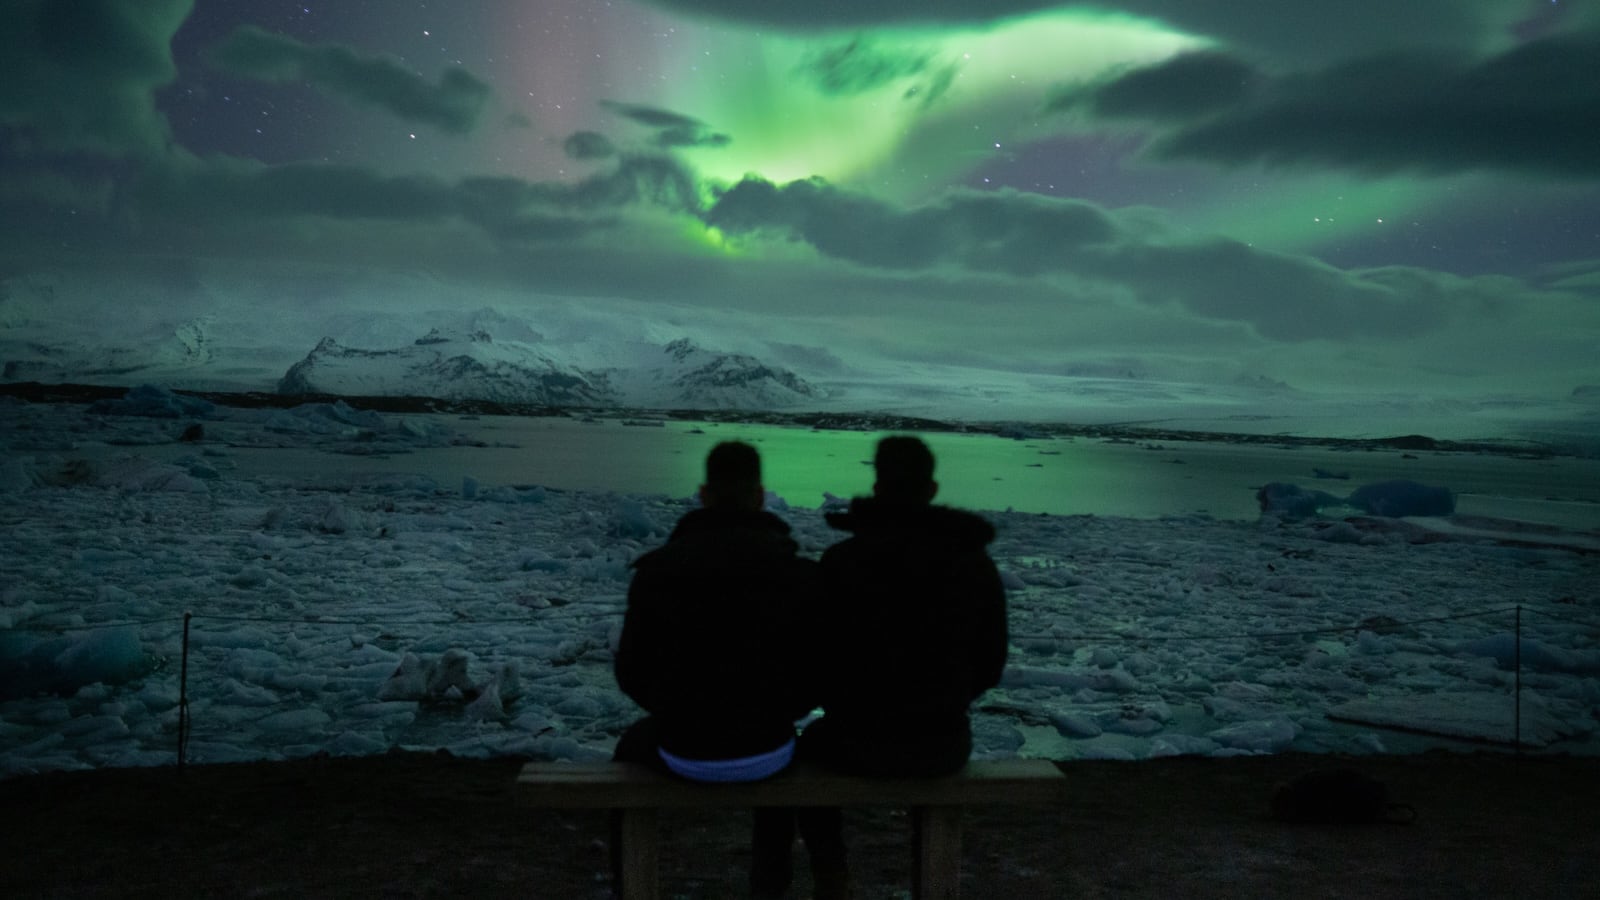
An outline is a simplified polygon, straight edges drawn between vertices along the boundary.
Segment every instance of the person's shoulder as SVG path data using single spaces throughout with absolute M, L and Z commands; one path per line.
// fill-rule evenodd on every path
M 989 520 L 974 512 L 947 506 L 930 506 L 929 517 L 934 531 L 963 547 L 984 548 L 996 538 L 996 530 Z

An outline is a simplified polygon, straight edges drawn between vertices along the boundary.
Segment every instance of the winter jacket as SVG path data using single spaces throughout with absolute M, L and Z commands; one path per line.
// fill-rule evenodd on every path
M 847 512 L 828 516 L 829 524 L 854 535 L 828 549 L 821 559 L 828 665 L 822 677 L 822 706 L 831 726 L 868 741 L 876 737 L 896 742 L 969 734 L 968 704 L 999 681 L 1006 660 L 1008 639 L 1004 593 L 996 567 L 984 548 L 995 537 L 992 525 L 973 514 L 943 506 L 887 504 L 872 497 L 855 498 Z
M 614 670 L 620 688 L 660 722 L 660 747 L 690 759 L 728 759 L 764 753 L 780 746 L 795 736 L 794 722 L 816 706 L 814 680 L 805 663 L 810 651 L 802 610 L 816 586 L 816 563 L 799 558 L 787 524 L 768 512 L 706 507 L 684 515 L 665 544 L 636 560 Z

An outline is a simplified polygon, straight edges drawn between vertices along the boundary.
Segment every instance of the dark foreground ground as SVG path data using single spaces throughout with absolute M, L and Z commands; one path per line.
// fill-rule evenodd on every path
M 1600 896 L 1600 761 L 1441 754 L 1347 760 L 1302 756 L 1067 764 L 1076 797 L 1054 809 L 981 809 L 968 814 L 963 863 L 965 898 L 1141 897 L 1568 898 Z M 160 896 L 297 897 L 430 896 L 592 898 L 606 895 L 602 814 L 519 809 L 510 798 L 515 761 L 465 761 L 430 755 L 393 754 L 386 757 L 170 769 L 62 773 L 0 781 L 0 897 Z M 1272 787 L 1307 770 L 1345 762 L 1387 783 L 1393 799 L 1416 808 L 1410 825 L 1289 826 L 1269 818 Z M 662 819 L 665 897 L 742 897 L 748 817 L 667 812 Z M 862 900 L 907 896 L 908 830 L 903 813 L 872 810 L 847 817 Z M 792 896 L 807 897 L 810 885 L 802 874 Z

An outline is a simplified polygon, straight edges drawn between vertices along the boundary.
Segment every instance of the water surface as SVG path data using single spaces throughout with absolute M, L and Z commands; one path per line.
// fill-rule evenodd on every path
M 1362 484 L 1403 477 L 1457 492 L 1459 514 L 1500 517 L 1586 529 L 1600 528 L 1600 460 L 1565 458 L 1532 459 L 1482 453 L 1344 449 L 1173 440 L 1155 444 L 1093 438 L 1017 440 L 981 434 L 933 433 L 923 435 L 937 456 L 941 502 L 976 509 L 1149 518 L 1203 514 L 1223 519 L 1254 519 L 1258 514 L 1255 489 L 1270 481 L 1290 482 L 1342 496 Z M 510 485 L 690 496 L 701 482 L 703 457 L 720 440 L 744 440 L 760 448 L 767 487 L 796 507 L 818 507 L 827 493 L 843 497 L 871 491 L 873 446 L 884 433 L 815 430 L 773 425 L 667 422 L 659 427 L 637 427 L 613 420 L 587 422 L 564 418 L 431 417 L 493 446 L 421 450 L 380 459 L 312 451 L 232 450 L 243 470 L 284 476 L 341 478 L 379 471 L 420 473 L 450 487 L 469 477 L 485 486 Z

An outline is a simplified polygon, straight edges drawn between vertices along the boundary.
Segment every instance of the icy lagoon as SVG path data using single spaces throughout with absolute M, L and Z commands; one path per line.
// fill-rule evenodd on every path
M 573 758 L 604 754 L 637 711 L 612 683 L 609 663 L 632 558 L 659 542 L 690 501 L 705 449 L 737 436 L 762 447 L 776 504 L 809 555 L 836 540 L 815 506 L 868 488 L 872 435 L 732 424 L 637 427 L 611 422 L 377 415 L 318 405 L 291 411 L 216 409 L 197 444 L 175 441 L 186 421 L 89 414 L 82 405 L 2 403 L 0 476 L 0 666 L 0 773 L 173 762 L 177 753 L 182 615 L 190 612 L 188 759 L 197 762 L 381 752 L 393 746 Z M 1516 605 L 1521 605 L 1521 738 L 1528 748 L 1593 753 L 1600 698 L 1600 555 L 1588 549 L 1600 499 L 1596 461 L 1180 443 L 1158 445 L 932 434 L 946 501 L 988 511 L 1001 536 L 991 549 L 1007 580 L 1013 637 L 1010 670 L 976 718 L 979 754 L 1130 758 L 1300 750 L 1394 752 L 1457 744 L 1454 738 L 1394 731 L 1393 724 L 1502 744 L 1512 738 Z M 1409 477 L 1459 491 L 1458 513 L 1564 525 L 1564 532 L 1487 530 L 1478 522 L 1258 518 L 1253 488 L 1273 480 L 1338 491 L 1390 477 Z M 1313 479 L 1317 468 L 1350 480 Z
M 1600 529 L 1600 461 L 1558 457 L 1536 459 L 1477 453 L 1330 449 L 1326 447 L 1166 440 L 1010 438 L 974 433 L 936 432 L 923 435 L 939 457 L 940 501 L 972 509 L 1146 518 L 1202 514 L 1225 519 L 1256 519 L 1256 487 L 1271 481 L 1298 483 L 1341 494 L 1364 483 L 1406 478 L 1450 487 L 1458 496 L 1458 514 L 1518 519 L 1588 530 Z M 252 474 L 340 481 L 379 473 L 423 474 L 446 486 L 468 477 L 494 485 L 535 485 L 557 489 L 690 496 L 698 483 L 703 456 L 719 440 L 743 440 L 761 449 L 769 489 L 794 506 L 818 507 L 827 494 L 844 497 L 871 490 L 871 449 L 881 433 L 825 430 L 753 424 L 654 420 L 430 416 L 409 416 L 411 420 L 488 445 L 474 449 L 423 447 L 393 456 L 353 455 L 303 457 L 288 448 L 237 448 L 233 461 Z M 181 455 L 182 447 L 169 447 L 164 455 Z

